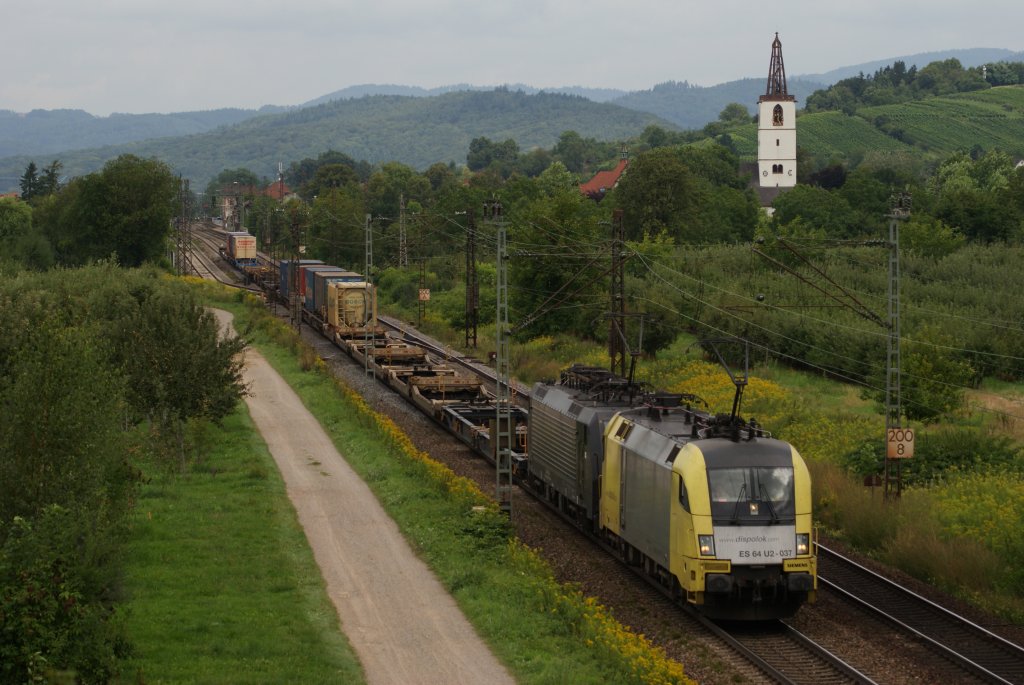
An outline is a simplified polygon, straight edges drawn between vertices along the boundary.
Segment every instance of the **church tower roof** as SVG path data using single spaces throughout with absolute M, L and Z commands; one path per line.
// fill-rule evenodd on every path
M 788 94 L 787 89 L 781 42 L 776 31 L 775 39 L 772 44 L 772 51 L 766 93 L 759 98 L 759 102 L 768 101 L 794 101 L 795 97 Z

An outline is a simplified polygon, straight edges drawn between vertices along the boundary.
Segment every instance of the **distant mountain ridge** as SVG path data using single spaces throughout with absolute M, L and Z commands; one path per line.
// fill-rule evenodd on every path
M 550 149 L 567 129 L 599 140 L 619 140 L 637 136 L 650 124 L 672 129 L 674 125 L 651 114 L 608 103 L 597 103 L 582 97 L 547 93 L 528 94 L 501 89 L 488 92 L 463 91 L 428 97 L 382 95 L 340 100 L 277 114 L 254 117 L 234 125 L 195 135 L 135 142 L 102 148 L 71 151 L 59 155 L 66 173 L 73 176 L 95 171 L 107 160 L 124 153 L 161 159 L 183 176 L 202 183 L 226 168 L 246 167 L 260 176 L 273 177 L 279 163 L 315 156 L 332 149 L 372 163 L 398 161 L 421 170 L 436 162 L 464 163 L 472 139 L 483 136 L 499 142 L 512 138 L 524 152 L 535 147 Z M 0 159 L 0 178 L 17 179 L 31 158 L 20 156 Z
M 108 145 L 161 137 L 188 135 L 208 131 L 221 126 L 229 126 L 257 115 L 285 111 L 285 107 L 265 106 L 257 110 L 233 108 L 165 114 L 112 114 L 108 117 L 98 117 L 81 110 L 66 109 L 54 110 L 33 110 L 25 114 L 0 109 L 0 157 L 19 155 L 48 155 L 69 150 Z
M 580 86 L 571 86 L 552 88 L 538 88 L 521 83 L 484 86 L 463 83 L 429 88 L 392 84 L 363 84 L 350 86 L 303 103 L 300 107 L 314 106 L 335 100 L 353 99 L 373 95 L 399 95 L 417 97 L 430 97 L 452 92 L 469 91 L 487 91 L 503 88 L 513 91 L 519 91 L 526 94 L 551 93 L 580 96 L 596 102 L 607 102 L 627 94 L 628 91 L 606 88 L 591 88 Z

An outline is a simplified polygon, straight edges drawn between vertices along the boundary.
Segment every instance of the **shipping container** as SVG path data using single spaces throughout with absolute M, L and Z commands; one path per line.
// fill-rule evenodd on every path
M 372 284 L 364 282 L 350 282 L 340 281 L 327 283 L 327 322 L 339 336 L 343 337 L 364 333 L 368 327 L 373 332 L 377 324 L 377 311 L 376 290 Z
M 237 265 L 252 265 L 256 264 L 257 258 L 256 239 L 253 235 L 246 233 L 231 233 L 228 237 L 228 256 Z
M 305 298 L 307 309 L 315 313 L 322 318 L 326 319 L 327 299 L 327 285 L 332 282 L 360 282 L 364 280 L 361 274 L 345 270 L 317 270 L 307 270 L 307 280 Z
M 304 309 L 307 293 L 307 289 L 311 289 L 313 285 L 312 277 L 312 273 L 318 271 L 344 271 L 339 267 L 321 263 L 312 265 L 300 264 L 299 269 L 299 274 L 300 298 L 302 299 Z
M 288 299 L 291 291 L 291 278 L 293 271 L 291 264 L 293 260 L 281 260 L 279 263 L 279 290 L 282 298 Z M 296 265 L 300 268 L 305 265 L 322 265 L 323 261 L 312 259 L 305 259 L 301 260 L 297 260 Z
M 232 237 L 240 235 L 250 235 L 245 231 L 229 231 L 225 233 L 225 241 L 221 251 L 227 256 L 232 256 Z

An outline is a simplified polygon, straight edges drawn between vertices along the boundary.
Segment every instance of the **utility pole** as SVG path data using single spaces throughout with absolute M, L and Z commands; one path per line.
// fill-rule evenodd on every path
M 625 306 L 624 257 L 623 253 L 624 239 L 623 210 L 617 208 L 613 213 L 611 250 L 612 248 L 610 288 L 611 293 L 608 348 L 610 363 L 610 371 L 626 378 Z
M 364 331 L 364 375 L 376 376 L 371 359 L 371 355 L 374 345 L 373 318 L 368 311 Z M 371 214 L 367 213 L 365 217 L 365 265 L 364 278 L 368 286 L 372 285 L 371 275 L 373 264 L 373 251 Z M 370 306 L 373 307 L 376 295 L 371 286 L 371 295 Z
M 243 224 L 241 214 L 242 209 L 241 192 L 241 186 L 236 180 L 234 183 L 234 213 L 232 218 L 235 232 L 241 232 Z
M 496 319 L 496 419 L 495 432 L 496 497 L 501 510 L 512 517 L 512 470 L 511 465 L 512 431 L 510 389 L 510 331 L 508 313 L 508 277 L 507 230 L 502 214 L 502 205 L 495 199 L 484 204 L 484 218 L 493 221 L 497 229 L 497 296 Z
M 399 231 L 399 267 L 402 268 L 408 267 L 408 255 L 407 238 L 405 220 L 405 212 L 406 208 L 404 194 L 400 194 Z
M 426 257 L 419 258 L 420 266 L 418 293 L 418 303 L 417 326 L 421 328 L 425 314 L 426 303 L 429 299 L 429 291 L 426 285 Z
M 304 251 L 304 247 L 301 243 L 301 232 L 298 214 L 293 214 L 291 227 L 292 247 L 292 258 L 291 262 L 289 307 L 290 311 L 290 323 L 300 332 L 302 317 L 302 303 L 300 297 L 300 262 L 301 256 Z
M 889 224 L 888 319 L 886 382 L 886 451 L 884 485 L 886 499 L 899 498 L 902 490 L 901 470 L 903 459 L 913 455 L 913 432 L 909 429 L 904 430 L 901 426 L 901 387 L 900 322 L 899 295 L 900 285 L 899 262 L 899 223 L 910 218 L 912 200 L 910 194 L 904 192 L 893 195 L 890 202 Z
M 190 216 L 190 200 L 189 183 L 187 179 L 183 180 L 179 178 L 179 213 L 176 224 L 176 255 L 175 259 L 178 275 L 183 276 L 188 275 L 192 272 L 191 263 L 191 254 L 192 242 Z
M 466 278 L 465 347 L 477 348 L 477 341 L 479 306 L 479 286 L 477 273 L 476 252 L 477 237 L 476 233 L 475 218 L 473 210 L 467 210 Z

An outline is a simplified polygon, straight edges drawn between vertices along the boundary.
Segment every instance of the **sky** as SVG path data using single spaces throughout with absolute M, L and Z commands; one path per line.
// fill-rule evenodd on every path
M 219 0 L 48 0 L 9 6 L 0 19 L 0 61 L 8 66 L 0 82 L 0 110 L 82 109 L 92 114 L 167 112 L 299 104 L 345 87 L 370 83 L 434 87 L 462 83 L 483 86 L 521 83 L 541 88 L 579 85 L 639 91 L 670 80 L 708 86 L 741 78 L 767 76 L 772 39 L 779 32 L 787 75 L 822 73 L 835 68 L 920 52 L 981 47 L 1024 50 L 1024 4 L 1021 0 L 955 1 L 861 0 L 857 2 L 798 0 L 693 2 L 685 0 L 361 0 L 256 0 L 228 3 Z

